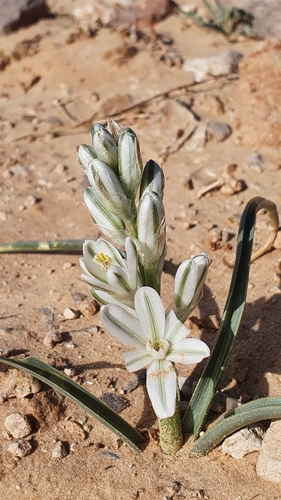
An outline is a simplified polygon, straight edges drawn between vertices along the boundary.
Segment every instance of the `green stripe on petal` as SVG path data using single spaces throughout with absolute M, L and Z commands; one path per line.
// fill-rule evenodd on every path
M 163 339 L 165 330 L 165 312 L 163 304 L 161 299 L 159 295 L 153 288 L 147 287 L 142 287 L 137 290 L 135 297 L 135 308 L 141 325 L 144 333 L 148 338 L 154 341 Z
M 112 335 L 125 345 L 129 345 L 135 347 L 141 347 L 145 348 L 147 340 L 144 335 L 141 328 L 140 324 L 137 318 L 127 312 L 122 308 L 113 304 L 109 304 L 102 307 L 100 313 L 101 319 L 104 325 Z
M 177 375 L 171 362 L 164 359 L 162 360 L 154 360 L 147 368 L 147 390 L 154 410 L 158 418 L 162 419 L 170 417 L 174 415 L 176 407 L 177 381 Z
M 152 362 L 153 358 L 143 349 L 137 348 L 132 351 L 130 351 L 126 353 L 124 353 L 124 357 L 126 369 L 131 372 L 132 372 L 145 368 L 148 364 Z

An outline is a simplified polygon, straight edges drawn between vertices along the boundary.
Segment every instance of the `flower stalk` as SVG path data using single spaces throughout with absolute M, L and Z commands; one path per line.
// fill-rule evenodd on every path
M 182 446 L 183 442 L 183 438 L 181 420 L 178 401 L 177 400 L 176 409 L 174 415 L 163 419 L 159 419 L 160 445 L 164 453 L 169 455 L 174 454 L 178 452 Z

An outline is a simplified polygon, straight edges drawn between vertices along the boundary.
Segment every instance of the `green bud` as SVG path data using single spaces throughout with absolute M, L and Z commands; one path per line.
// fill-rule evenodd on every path
M 103 161 L 114 170 L 117 172 L 118 156 L 117 145 L 112 135 L 100 124 L 95 124 L 91 126 L 90 132 L 92 139 L 93 146 L 98 158 Z
M 78 148 L 77 155 L 78 161 L 83 171 L 87 174 L 87 171 L 89 166 L 95 158 L 96 159 L 97 159 L 97 155 L 93 147 L 85 144 L 83 144 Z
M 118 144 L 118 170 L 119 178 L 126 192 L 128 197 L 134 201 L 140 185 L 143 167 L 139 144 L 137 137 L 133 130 L 130 128 L 125 128 L 123 132 L 120 134 Z
M 142 197 L 144 193 L 151 191 L 156 192 L 162 200 L 164 189 L 164 176 L 162 168 L 153 160 L 149 160 L 145 165 L 142 177 L 140 189 L 140 197 Z
M 136 217 L 136 210 L 131 200 L 127 198 L 126 194 L 117 176 L 111 168 L 104 162 L 98 159 L 93 161 L 88 170 L 88 178 L 91 185 L 98 198 L 103 201 L 104 204 L 108 211 L 113 213 L 123 220 L 130 221 Z

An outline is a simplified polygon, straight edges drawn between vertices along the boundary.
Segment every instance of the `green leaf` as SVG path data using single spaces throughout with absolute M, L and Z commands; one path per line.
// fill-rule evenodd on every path
M 135 445 L 145 441 L 142 435 L 121 417 L 105 404 L 78 384 L 59 371 L 38 359 L 31 357 L 19 360 L 0 357 L 0 362 L 7 364 L 24 371 L 34 376 L 47 384 L 63 395 L 71 400 L 93 416 L 111 430 L 118 436 L 122 438 L 126 444 L 136 451 L 140 452 L 140 449 Z
M 183 419 L 183 432 L 198 435 L 204 423 L 213 399 L 218 384 L 228 359 L 240 325 L 245 304 L 250 267 L 256 217 L 258 211 L 266 208 L 273 228 L 267 242 L 260 251 L 256 252 L 252 259 L 258 257 L 270 249 L 277 234 L 279 223 L 276 205 L 270 201 L 260 197 L 255 197 L 249 201 L 245 208 L 241 219 L 238 236 L 238 243 L 233 273 L 229 293 L 219 329 L 215 346 L 204 371 L 197 385 Z
M 273 397 L 271 398 L 265 398 L 249 402 L 224 414 L 215 421 L 193 447 L 190 452 L 190 456 L 195 457 L 203 456 L 207 454 L 224 439 L 231 434 L 241 428 L 258 421 L 276 418 L 281 418 L 281 397 Z

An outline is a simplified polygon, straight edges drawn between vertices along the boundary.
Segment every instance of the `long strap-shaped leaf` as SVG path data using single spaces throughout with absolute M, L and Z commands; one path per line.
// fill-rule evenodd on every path
M 21 252 L 24 253 L 47 252 L 82 252 L 82 247 L 85 240 L 80 239 L 76 240 L 63 240 L 41 241 L 37 240 L 33 241 L 19 241 L 10 243 L 0 244 L 0 253 L 17 253 Z
M 249 201 L 245 208 L 241 219 L 238 236 L 238 243 L 234 268 L 229 293 L 217 337 L 215 346 L 207 365 L 197 385 L 183 419 L 183 432 L 188 433 L 192 433 L 198 436 L 208 413 L 219 381 L 224 369 L 239 328 L 245 304 L 251 259 L 255 224 L 257 212 L 263 208 L 267 210 L 273 230 L 273 234 L 270 238 L 271 243 L 273 242 L 278 230 L 279 223 L 276 205 L 270 201 L 260 197 L 255 197 Z
M 281 418 L 281 397 L 272 397 L 270 398 L 264 398 L 250 402 L 226 413 L 217 419 L 208 429 L 205 433 L 196 443 L 190 452 L 190 456 L 195 457 L 203 456 L 207 454 L 224 439 L 233 432 L 258 421 L 276 418 Z
M 11 359 L 0 356 L 0 362 L 13 366 L 26 372 L 34 376 L 47 384 L 63 395 L 70 399 L 93 416 L 120 437 L 134 450 L 140 452 L 140 449 L 135 445 L 145 441 L 142 435 L 104 403 L 68 377 L 54 368 L 43 362 L 35 358 L 31 357 L 21 360 Z

